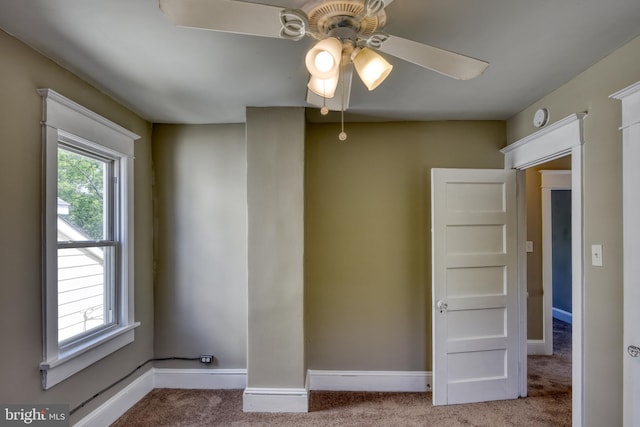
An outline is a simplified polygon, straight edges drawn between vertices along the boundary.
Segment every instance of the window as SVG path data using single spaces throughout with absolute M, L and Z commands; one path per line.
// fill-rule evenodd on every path
M 133 341 L 135 327 L 133 307 L 133 142 L 138 136 L 103 118 L 49 89 L 40 89 L 44 105 L 44 234 L 43 333 L 44 359 L 40 366 L 43 377 L 43 388 L 47 389 L 116 350 Z
M 117 168 L 118 160 L 76 143 L 64 143 L 59 140 L 57 154 L 57 247 L 58 343 L 63 346 L 98 332 L 115 324 L 114 308 L 116 308 L 115 291 L 117 287 L 117 267 L 118 229 L 114 230 L 118 198 L 113 185 L 118 179 Z

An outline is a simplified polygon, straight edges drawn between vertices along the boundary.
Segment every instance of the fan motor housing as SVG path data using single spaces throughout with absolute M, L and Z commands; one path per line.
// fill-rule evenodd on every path
M 339 34 L 344 34 L 347 40 L 352 38 L 348 35 L 352 32 L 347 32 L 339 29 L 348 28 L 359 38 L 366 39 L 386 24 L 386 12 L 382 9 L 374 15 L 370 16 L 365 16 L 364 3 L 360 0 L 313 0 L 302 7 L 308 18 L 310 30 L 324 37 L 332 35 L 341 38 Z

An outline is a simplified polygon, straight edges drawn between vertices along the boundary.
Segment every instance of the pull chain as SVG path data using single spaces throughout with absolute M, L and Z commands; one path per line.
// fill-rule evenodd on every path
M 329 110 L 327 106 L 326 105 L 326 80 L 324 80 L 322 81 L 323 87 L 323 105 L 321 109 L 320 110 L 321 115 L 325 116 L 328 114 Z
M 340 141 L 345 141 L 347 138 L 347 134 L 344 130 L 344 105 L 345 101 L 344 86 L 344 61 L 342 61 L 340 65 L 341 83 L 341 131 L 338 137 Z

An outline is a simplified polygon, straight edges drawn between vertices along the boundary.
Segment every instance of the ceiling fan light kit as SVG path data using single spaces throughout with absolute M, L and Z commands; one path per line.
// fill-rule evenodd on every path
M 348 107 L 353 67 L 370 92 L 379 86 L 389 75 L 393 66 L 375 50 L 388 54 L 449 77 L 464 80 L 476 77 L 483 73 L 489 64 L 484 61 L 382 32 L 387 20 L 385 8 L 394 0 L 310 0 L 299 9 L 292 9 L 234 0 L 159 0 L 160 9 L 177 26 L 284 39 L 296 41 L 308 36 L 318 41 L 305 56 L 305 64 L 311 76 L 308 85 L 307 102 L 328 109 L 343 111 Z M 334 99 L 339 80 L 341 84 L 340 100 Z
M 337 72 L 336 75 L 326 79 L 322 79 L 311 75 L 307 86 L 309 90 L 321 97 L 326 98 L 333 98 L 335 94 L 336 89 L 338 85 L 339 77 Z
M 340 63 L 342 59 L 342 42 L 337 38 L 333 37 L 329 37 L 320 41 L 307 52 L 305 59 L 305 64 L 310 74 L 314 77 L 320 79 L 327 79 L 335 77 L 339 71 Z
M 307 18 L 304 22 L 308 23 L 307 34 L 320 41 L 308 52 L 305 63 L 312 77 L 329 78 L 320 74 L 318 68 L 309 58 L 318 58 L 326 50 L 325 56 L 337 57 L 334 52 L 328 50 L 327 40 L 332 40 L 331 49 L 336 49 L 340 46 L 342 65 L 353 63 L 357 73 L 367 88 L 372 90 L 379 86 L 390 73 L 392 66 L 381 56 L 367 47 L 371 43 L 378 46 L 386 36 L 375 31 L 386 22 L 385 2 L 379 0 L 375 1 L 367 0 L 312 0 L 303 6 L 301 11 Z M 300 13 L 293 13 L 289 10 L 283 10 L 282 17 L 290 17 Z M 341 102 L 340 109 L 347 108 Z M 294 26 L 301 27 L 300 21 Z M 322 96 L 319 92 L 313 91 L 317 94 Z
M 352 61 L 359 76 L 369 91 L 371 91 L 378 87 L 387 77 L 391 73 L 393 66 L 383 57 L 374 51 L 366 47 L 364 48 L 357 48 L 352 55 Z

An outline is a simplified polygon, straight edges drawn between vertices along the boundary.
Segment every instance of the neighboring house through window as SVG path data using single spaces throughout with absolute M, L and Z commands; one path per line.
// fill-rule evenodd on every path
M 58 342 L 62 343 L 77 339 L 84 334 L 90 334 L 100 328 L 112 323 L 113 291 L 113 275 L 108 273 L 114 268 L 113 257 L 105 256 L 105 251 L 111 251 L 112 247 L 99 246 L 99 242 L 91 245 L 90 237 L 64 219 L 70 215 L 70 208 L 60 209 L 62 199 L 58 199 L 57 237 L 58 241 L 58 280 Z
M 140 324 L 134 321 L 133 286 L 133 142 L 140 137 L 49 89 L 40 89 L 44 108 L 44 258 L 43 308 L 44 328 L 43 337 L 44 359 L 40 366 L 44 390 L 49 388 L 134 340 L 134 328 Z

